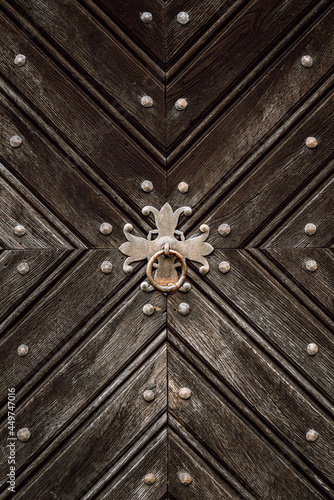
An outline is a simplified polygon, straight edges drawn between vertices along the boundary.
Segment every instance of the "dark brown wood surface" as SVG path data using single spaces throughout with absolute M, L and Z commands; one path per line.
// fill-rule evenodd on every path
M 295 500 L 334 499 L 333 419 L 334 319 L 333 115 L 334 9 L 331 0 L 286 1 L 232 0 L 148 0 L 145 4 L 136 0 L 1 0 L 0 61 L 0 402 L 0 499 L 11 498 L 7 486 L 7 387 L 16 387 L 15 432 L 27 426 L 32 434 L 27 442 L 16 441 L 16 499 L 201 500 Z M 190 291 L 167 295 L 142 290 L 146 262 L 136 263 L 130 276 L 122 268 L 126 257 L 118 248 L 125 241 L 124 224 L 131 223 L 134 235 L 144 237 L 155 227 L 154 218 L 142 215 L 144 205 L 160 209 L 166 201 L 175 209 L 190 205 L 193 215 L 180 217 L 179 229 L 188 237 L 199 235 L 202 223 L 210 227 L 209 241 L 213 246 L 208 275 L 199 274 L 199 265 L 187 260 Z M 300 62 L 303 55 L 312 55 L 314 65 L 305 68 Z M 222 223 L 230 224 L 231 233 L 223 237 L 217 230 Z M 140 102 L 145 94 L 153 98 L 153 107 L 144 108 Z M 13 134 L 22 137 L 22 144 L 14 149 L 9 143 Z M 29 272 L 22 276 L 16 269 L 20 262 L 29 263 Z M 180 11 L 189 14 L 189 22 L 183 25 L 176 21 Z M 305 144 L 306 137 L 316 137 L 318 146 L 310 150 Z M 99 229 L 103 222 L 112 224 L 112 232 L 105 236 Z M 104 260 L 113 263 L 110 275 L 100 271 Z M 27 56 L 23 67 L 13 63 L 17 53 Z M 183 112 L 174 107 L 179 97 L 188 100 Z M 304 233 L 308 222 L 317 226 L 313 236 Z M 181 315 L 178 308 L 184 301 L 190 308 L 188 315 Z M 27 356 L 17 355 L 21 343 L 30 347 Z M 144 11 L 152 13 L 152 22 L 144 23 L 140 17 Z M 144 180 L 152 181 L 153 189 L 145 192 L 140 186 Z M 192 390 L 189 399 L 180 398 L 180 388 Z M 316 260 L 317 271 L 307 271 L 306 262 Z M 319 434 L 315 442 L 305 439 L 311 429 Z M 219 263 L 228 261 L 231 270 L 221 273 Z M 13 231 L 19 223 L 26 229 L 22 237 Z M 142 312 L 146 304 L 154 305 L 152 316 Z M 319 348 L 314 356 L 307 351 L 312 342 Z M 190 187 L 184 194 L 177 187 L 183 181 Z M 155 475 L 153 483 L 146 483 L 147 474 Z M 190 484 L 182 484 L 185 473 Z

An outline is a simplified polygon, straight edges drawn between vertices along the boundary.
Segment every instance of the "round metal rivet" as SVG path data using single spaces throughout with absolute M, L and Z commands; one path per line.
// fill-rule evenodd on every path
M 22 143 L 22 140 L 20 136 L 16 135 L 15 135 L 11 137 L 9 142 L 11 147 L 15 148 L 19 147 Z
M 307 55 L 306 55 L 301 58 L 301 64 L 305 67 L 311 67 L 313 64 L 313 60 L 311 56 Z
M 147 23 L 145 24 L 152 22 L 153 18 L 153 17 L 152 13 L 148 12 L 144 12 L 141 14 L 141 18 L 142 22 Z
M 183 25 L 187 24 L 189 21 L 189 17 L 188 13 L 184 12 L 179 12 L 177 15 L 177 22 Z
M 229 262 L 225 261 L 221 261 L 223 262 L 220 262 L 219 267 L 219 271 L 223 273 L 225 273 L 229 272 L 230 268 L 230 266 Z
M 315 224 L 311 223 L 309 223 L 305 225 L 305 229 L 304 229 L 306 234 L 310 236 L 314 235 L 317 229 Z
M 178 310 L 179 314 L 184 315 L 184 316 L 188 314 L 190 310 L 190 308 L 189 304 L 185 303 L 180 303 L 178 307 Z
M 316 148 L 318 143 L 316 138 L 314 137 L 307 137 L 305 141 L 305 143 L 307 147 L 313 149 L 311 148 Z
M 31 435 L 31 434 L 28 428 L 23 428 L 19 430 L 18 429 L 17 436 L 18 440 L 23 441 L 23 442 L 28 441 Z
M 14 60 L 14 64 L 17 66 L 23 66 L 25 64 L 26 60 L 26 56 L 22 54 L 17 54 Z
M 181 473 L 179 476 L 180 482 L 184 485 L 188 485 L 192 483 L 192 478 L 189 473 Z
M 20 262 L 17 267 L 17 272 L 18 270 L 19 274 L 24 275 L 28 273 L 30 269 L 28 263 L 26 262 Z
M 181 182 L 178 184 L 178 188 L 179 192 L 183 193 L 187 193 L 189 189 L 189 185 L 185 182 Z
M 112 271 L 113 266 L 111 262 L 109 261 L 103 261 L 101 265 L 101 271 L 105 274 L 110 274 Z
M 148 474 L 144 477 L 144 482 L 147 484 L 151 484 L 155 483 L 156 480 L 156 476 L 154 474 L 150 473 Z
M 153 183 L 151 181 L 147 180 L 144 180 L 141 185 L 141 189 L 145 192 L 151 192 L 153 189 Z
M 149 402 L 155 399 L 155 393 L 151 390 L 146 390 L 143 392 L 143 396 L 144 400 Z
M 225 236 L 226 236 L 231 233 L 231 229 L 229 225 L 225 223 L 223 223 L 218 227 L 218 231 L 220 235 Z
M 141 102 L 142 106 L 148 108 L 153 106 L 153 99 L 149 96 L 144 96 L 141 98 Z
M 26 356 L 28 354 L 29 350 L 28 346 L 23 344 L 18 347 L 17 352 L 19 356 Z
M 19 224 L 20 225 L 15 226 L 13 230 L 14 234 L 18 236 L 23 236 L 26 232 L 25 228 L 24 226 Z
M 319 433 L 316 431 L 312 429 L 306 433 L 306 440 L 312 442 L 317 440 L 319 436 Z
M 308 260 L 306 263 L 306 268 L 307 270 L 312 272 L 316 271 L 318 266 L 317 265 L 316 261 L 314 260 Z
M 150 316 L 154 314 L 155 309 L 153 305 L 149 303 L 143 306 L 143 313 L 146 315 Z
M 191 289 L 191 284 L 189 282 L 185 282 L 180 288 L 179 291 L 184 292 L 182 293 L 186 293 L 190 291 Z
M 318 345 L 314 343 L 311 343 L 307 345 L 307 351 L 309 355 L 313 356 L 317 354 L 319 350 Z
M 184 387 L 179 390 L 179 396 L 183 399 L 189 399 L 191 397 L 192 391 L 188 388 L 186 387 Z
M 109 235 L 112 231 L 113 228 L 111 224 L 109 223 L 102 223 L 100 226 L 100 232 L 104 235 Z
M 188 104 L 186 99 L 184 98 L 179 98 L 175 103 L 175 108 L 178 110 L 184 110 L 187 106 Z

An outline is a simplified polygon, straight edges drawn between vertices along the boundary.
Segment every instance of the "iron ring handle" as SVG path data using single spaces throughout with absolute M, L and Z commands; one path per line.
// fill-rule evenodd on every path
M 177 282 L 166 285 L 161 285 L 156 282 L 153 277 L 153 265 L 157 258 L 166 253 L 165 248 L 163 248 L 155 253 L 149 260 L 147 264 L 146 272 L 148 280 L 153 287 L 159 291 L 164 292 L 176 292 L 184 283 L 186 278 L 187 270 L 186 259 L 178 252 L 169 248 L 169 254 L 174 256 L 180 261 L 181 265 L 181 275 Z

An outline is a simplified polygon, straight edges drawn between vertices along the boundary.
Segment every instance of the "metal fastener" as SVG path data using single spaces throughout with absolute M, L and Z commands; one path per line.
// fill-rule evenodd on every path
M 231 229 L 229 225 L 225 223 L 223 223 L 218 227 L 218 231 L 220 235 L 225 236 L 226 236 L 231 233 Z
M 313 356 L 317 354 L 319 349 L 316 343 L 311 343 L 307 345 L 307 351 L 309 355 Z
M 180 476 L 179 477 L 180 481 L 183 485 L 188 485 L 192 483 L 192 478 L 189 473 L 182 473 L 178 475 Z
M 147 24 L 151 22 L 152 22 L 153 17 L 152 13 L 148 12 L 143 12 L 140 17 L 141 17 L 142 22 L 146 23 Z
M 153 189 L 153 184 L 152 182 L 148 180 L 144 180 L 141 185 L 141 189 L 145 192 L 151 192 Z
M 190 308 L 189 304 L 185 303 L 180 303 L 178 307 L 178 313 L 184 316 L 188 314 L 190 310 Z
M 313 60 L 311 56 L 307 55 L 306 55 L 301 58 L 301 64 L 305 67 L 311 67 L 313 64 Z
M 223 273 L 225 273 L 229 272 L 230 268 L 230 266 L 229 262 L 225 261 L 221 261 L 223 262 L 220 262 L 219 267 L 219 271 Z
M 103 261 L 101 265 L 101 271 L 105 274 L 110 274 L 112 271 L 113 266 L 111 262 L 109 261 Z
M 318 266 L 317 265 L 316 261 L 314 260 L 308 260 L 306 263 L 306 269 L 312 272 L 316 271 Z
M 306 433 L 306 440 L 312 442 L 317 440 L 319 436 L 319 433 L 316 431 L 312 429 Z
M 19 147 L 22 143 L 22 138 L 20 136 L 16 135 L 15 135 L 11 137 L 9 142 L 11 147 L 15 148 Z
M 23 442 L 28 441 L 31 435 L 31 434 L 28 428 L 23 428 L 19 430 L 18 429 L 17 436 L 18 440 L 23 441 Z
M 112 231 L 113 228 L 111 224 L 105 222 L 100 225 L 100 232 L 104 235 L 109 235 Z
M 154 314 L 155 309 L 153 305 L 149 303 L 143 306 L 143 313 L 146 315 L 150 316 Z
M 144 482 L 147 484 L 151 484 L 155 483 L 156 479 L 156 476 L 152 473 L 147 474 L 144 478 Z
M 187 193 L 189 189 L 189 185 L 185 182 L 181 182 L 178 184 L 178 188 L 179 192 L 183 193 Z
M 14 64 L 17 66 L 23 66 L 25 64 L 26 60 L 26 56 L 22 54 L 18 54 L 14 59 Z
M 177 22 L 183 25 L 187 24 L 189 21 L 189 17 L 188 13 L 184 12 L 179 12 L 177 15 Z
M 24 275 L 28 273 L 30 269 L 28 263 L 26 262 L 20 262 L 17 267 L 17 272 L 18 270 L 19 274 Z
M 316 138 L 314 137 L 307 137 L 305 141 L 305 143 L 307 147 L 313 149 L 311 148 L 316 148 L 318 143 Z
M 179 390 L 179 396 L 183 399 L 189 399 L 191 397 L 192 391 L 188 388 L 186 387 L 184 387 Z
M 184 110 L 187 106 L 188 104 L 186 99 L 184 98 L 179 98 L 175 103 L 175 108 L 178 110 Z
M 153 390 L 146 390 L 143 392 L 143 396 L 144 400 L 149 402 L 155 399 L 155 394 Z
M 153 99 L 149 96 L 146 95 L 141 98 L 141 102 L 142 106 L 148 108 L 153 106 Z
M 304 229 L 306 234 L 310 236 L 311 236 L 315 233 L 317 229 L 315 224 L 311 223 L 309 223 L 305 225 L 305 229 Z
M 13 231 L 15 235 L 19 236 L 23 236 L 26 232 L 25 227 L 22 225 L 18 224 L 18 225 L 14 227 Z
M 26 356 L 28 354 L 29 350 L 28 346 L 23 344 L 18 347 L 17 352 L 19 356 Z

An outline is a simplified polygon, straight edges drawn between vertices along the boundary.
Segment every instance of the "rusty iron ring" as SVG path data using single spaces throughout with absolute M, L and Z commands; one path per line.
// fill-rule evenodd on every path
M 169 248 L 168 249 L 169 255 L 173 255 L 180 261 L 181 265 L 181 275 L 176 283 L 171 283 L 167 285 L 161 285 L 156 282 L 153 277 L 153 265 L 156 260 L 159 257 L 164 254 L 166 255 L 165 245 L 163 245 L 161 250 L 155 253 L 149 260 L 147 264 L 146 270 L 147 278 L 150 283 L 153 287 L 159 291 L 164 292 L 176 292 L 184 283 L 186 278 L 187 270 L 186 259 L 178 252 Z

